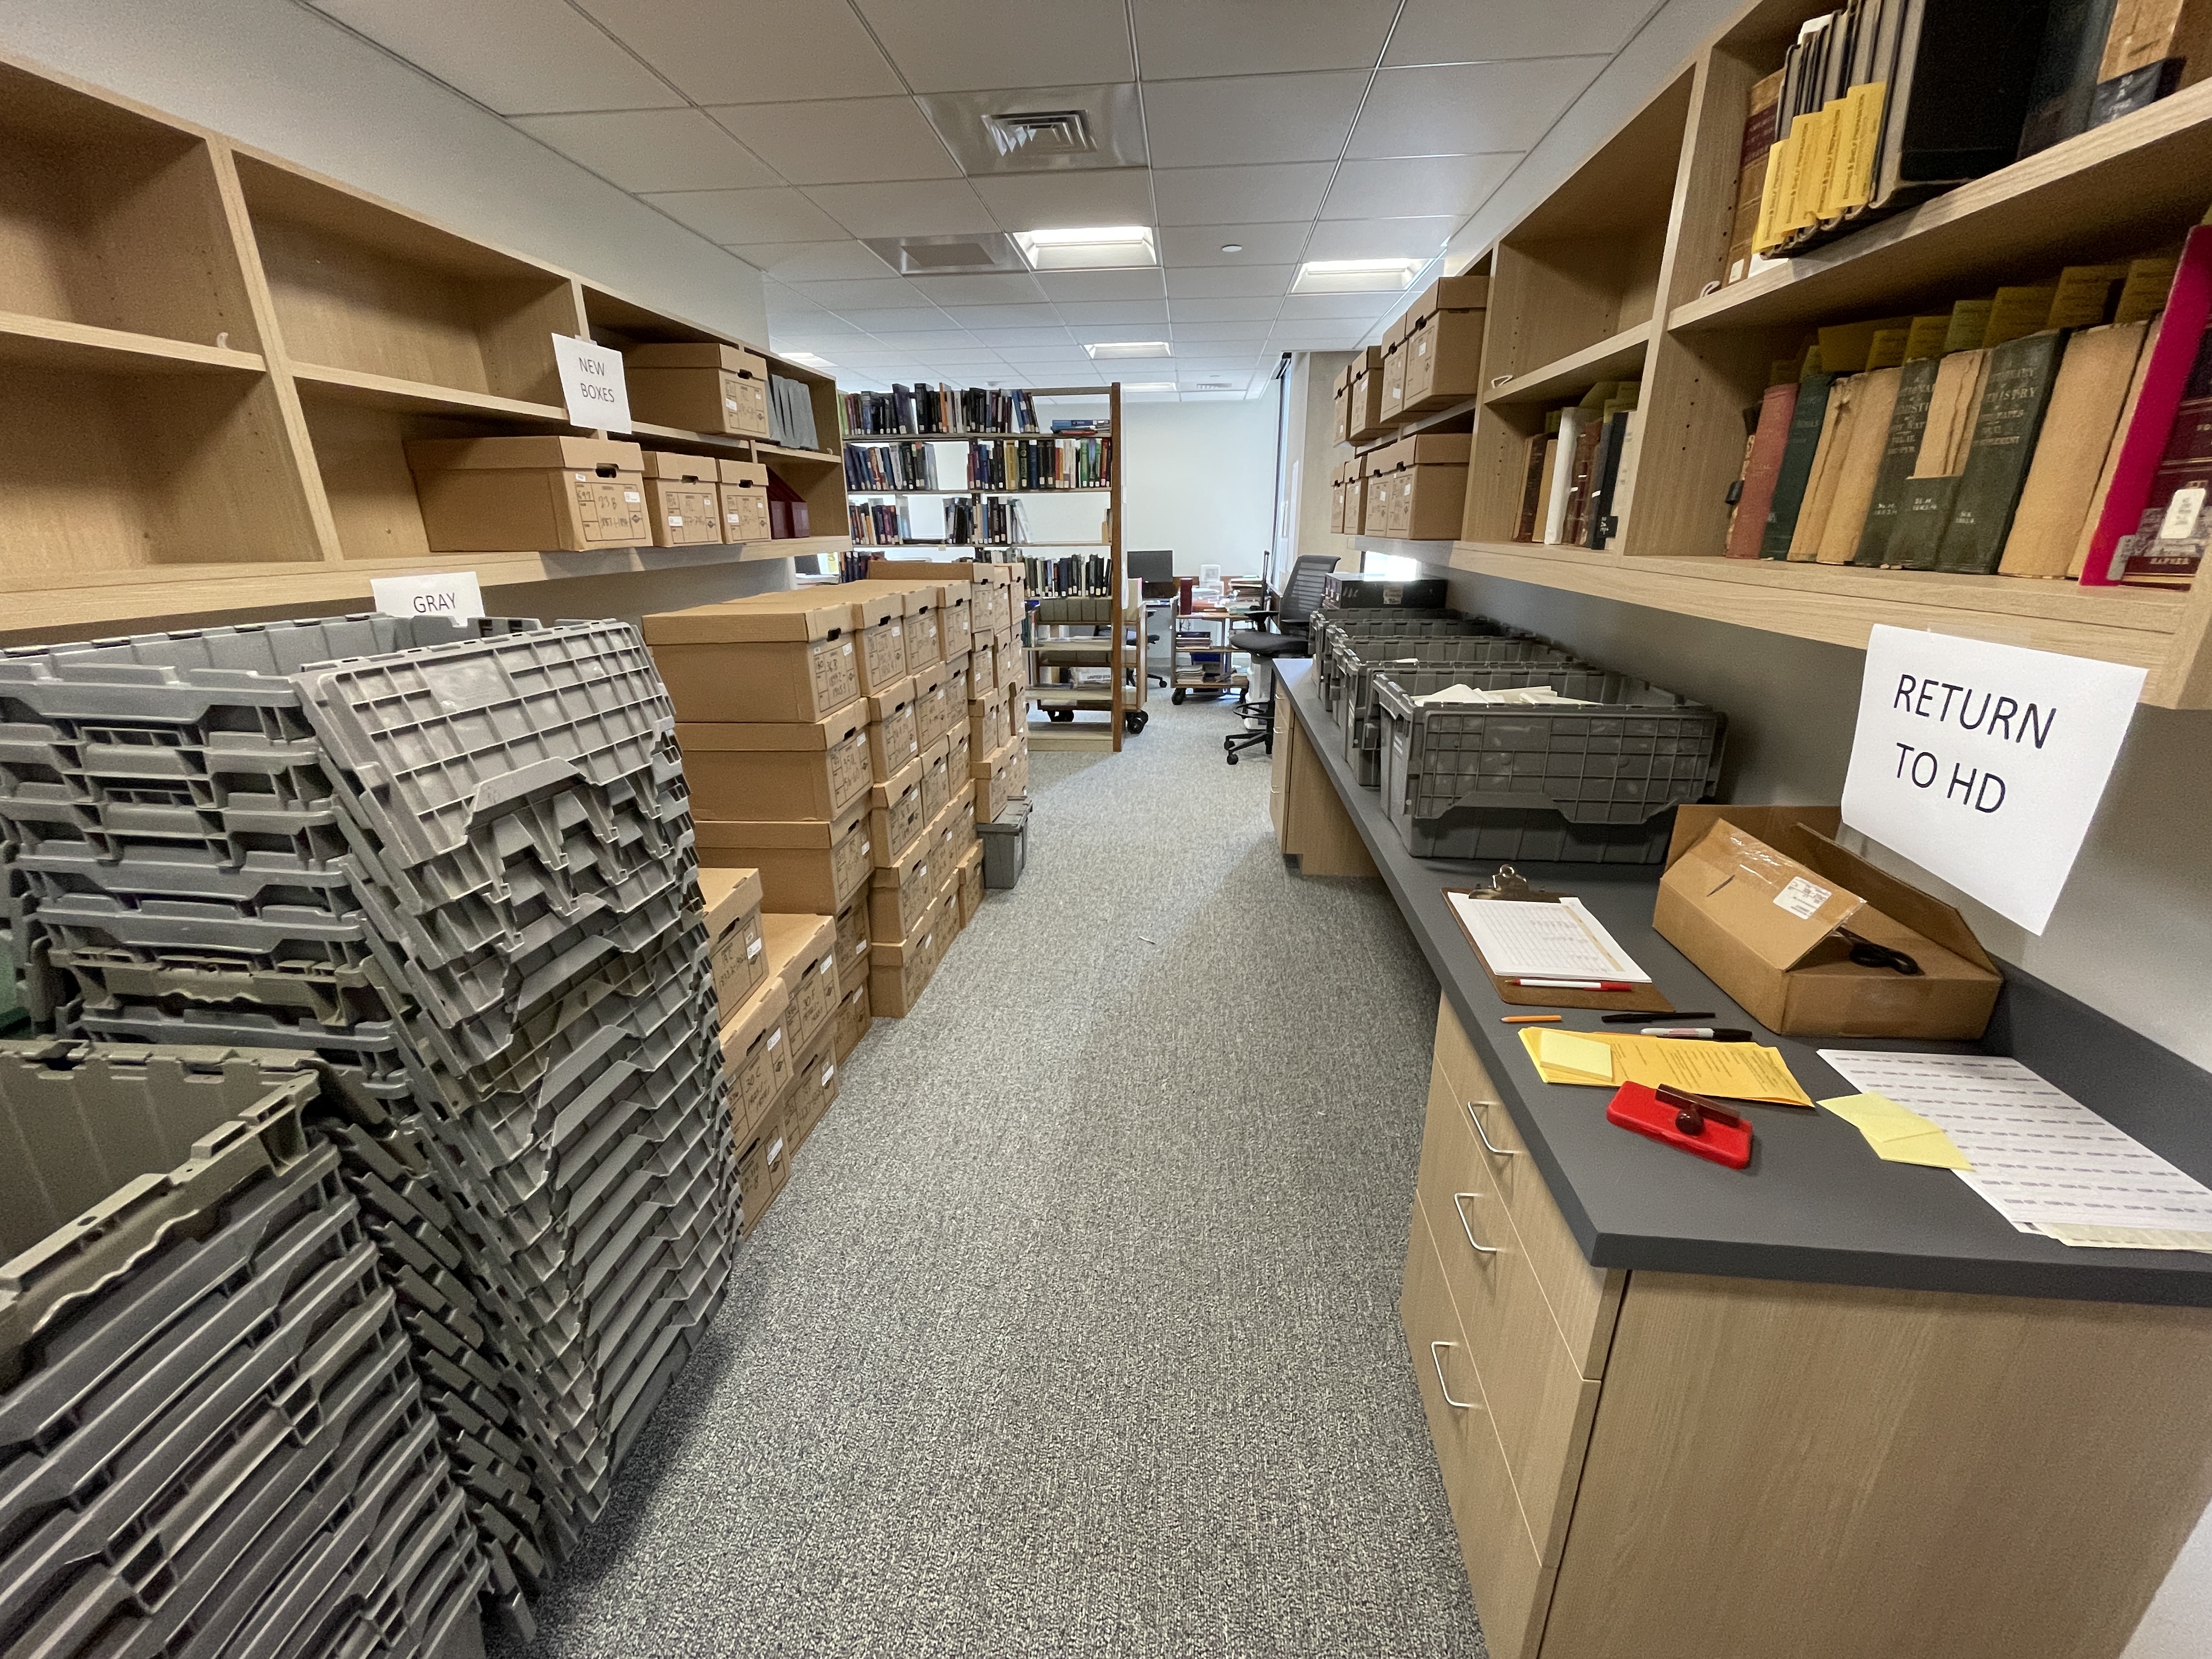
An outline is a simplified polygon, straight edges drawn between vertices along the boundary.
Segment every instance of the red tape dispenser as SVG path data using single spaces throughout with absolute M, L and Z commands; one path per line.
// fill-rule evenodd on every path
M 1656 1088 L 1631 1082 L 1621 1086 L 1607 1106 L 1607 1118 L 1614 1124 L 1726 1167 L 1742 1170 L 1749 1163 L 1753 1140 L 1753 1128 L 1743 1116 L 1708 1097 L 1662 1085 Z

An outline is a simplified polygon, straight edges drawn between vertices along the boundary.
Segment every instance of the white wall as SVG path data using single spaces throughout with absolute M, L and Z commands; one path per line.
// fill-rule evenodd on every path
M 759 272 L 730 253 L 567 160 L 436 82 L 293 0 L 0 0 L 0 48 L 179 116 L 404 205 L 467 234 L 558 265 L 708 327 L 763 343 L 768 333 Z
M 1273 390 L 1257 398 L 1182 403 L 1123 401 L 1123 549 L 1173 549 L 1178 574 L 1195 574 L 1201 564 L 1218 563 L 1225 575 L 1258 574 L 1272 538 L 1278 403 Z

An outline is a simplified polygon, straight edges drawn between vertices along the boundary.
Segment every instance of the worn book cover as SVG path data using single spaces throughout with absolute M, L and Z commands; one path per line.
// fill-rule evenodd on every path
M 1956 475 L 1947 477 L 1916 477 L 1907 480 L 1899 513 L 1883 562 L 1887 568 L 1933 569 L 1943 533 L 1952 512 L 1960 480 Z
M 1804 374 L 1798 384 L 1798 393 L 1759 547 L 1759 557 L 1778 560 L 1786 559 L 1826 417 L 1830 390 L 1835 377 L 1818 368 Z
M 2136 533 L 2116 544 L 2112 574 L 2129 585 L 2188 586 L 2202 563 L 2208 538 L 2212 538 L 2212 511 L 2207 511 L 2208 492 L 2212 492 L 2212 331 L 2203 338 Z
M 1905 486 L 1912 473 L 1922 445 L 1927 413 L 1942 360 L 1924 356 L 1903 365 L 1891 421 L 1864 526 L 1850 562 L 1861 566 L 1878 566 L 1885 563 L 1888 544 L 1902 509 Z
M 2054 331 L 2012 340 L 1990 349 L 1971 441 L 1936 559 L 1939 568 L 1989 574 L 1997 568 L 2057 375 L 2064 336 Z
M 1770 387 L 1762 398 L 1757 428 L 1753 438 L 1725 555 L 1732 558 L 1758 558 L 1799 394 L 1799 383 L 1792 381 Z
M 1513 539 L 1522 542 L 1533 542 L 1537 524 L 1543 480 L 1542 469 L 1547 440 L 1544 432 L 1539 432 L 1528 440 L 1524 462 L 1523 488 Z
M 2148 325 L 2137 323 L 2083 329 L 2069 337 L 2045 417 L 2044 432 L 2033 457 L 1998 567 L 2003 575 L 2063 579 L 2067 574 L 2134 374 Z
M 1821 432 L 1816 443 L 1802 501 L 1785 556 L 1791 562 L 1813 562 L 1833 503 L 1844 452 L 1848 448 L 1855 426 L 1860 376 L 1838 377 L 1830 386 Z
M 1854 381 L 1854 414 L 1849 441 L 1839 455 L 1832 499 L 1812 556 L 1820 563 L 1849 564 L 1859 544 L 1875 493 L 1905 370 L 1900 366 L 1871 369 Z
M 2086 130 L 2104 46 L 2115 10 L 2115 0 L 2051 0 L 2016 155 L 2022 159 Z
M 1914 477 L 1952 476 L 1962 471 L 1987 368 L 1987 353 L 1978 349 L 1952 353 L 1941 360 L 1925 417 L 1921 447 L 1911 471 Z

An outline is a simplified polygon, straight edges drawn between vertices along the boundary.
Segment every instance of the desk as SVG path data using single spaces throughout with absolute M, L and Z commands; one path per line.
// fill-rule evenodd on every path
M 2016 1233 L 1949 1174 L 1881 1164 L 1838 1119 L 1754 1109 L 1762 1149 L 1750 1172 L 1721 1170 L 1605 1124 L 1601 1091 L 1542 1085 L 1441 892 L 1492 866 L 1411 858 L 1369 792 L 1353 783 L 1303 664 L 1290 664 L 1282 685 L 1297 838 L 1355 840 L 1389 887 L 1443 989 L 1401 1316 L 1478 1607 L 1497 1659 L 1763 1659 L 1833 1654 L 1894 1659 L 2110 1659 L 2119 1652 L 2212 1492 L 2212 1258 L 2152 1252 L 2079 1250 Z M 2014 1054 L 2200 1178 L 2212 1176 L 2212 1078 L 2053 989 L 2009 969 L 1996 1024 L 1977 1048 Z M 1656 867 L 1532 866 L 1531 878 L 1578 892 L 1678 1006 L 1758 1025 L 1650 927 Z M 1814 1097 L 1850 1091 L 1802 1041 L 1769 1036 Z

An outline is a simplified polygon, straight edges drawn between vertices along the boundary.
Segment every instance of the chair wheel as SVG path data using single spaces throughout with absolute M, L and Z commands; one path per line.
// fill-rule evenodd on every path
M 1048 709 L 1048 720 L 1054 723 L 1072 723 L 1074 718 L 1074 711 L 1071 709 Z
M 1141 710 L 1126 711 L 1124 716 L 1126 730 L 1132 734 L 1140 732 L 1148 722 L 1148 712 Z
M 1232 768 L 1239 763 L 1239 756 L 1232 750 L 1226 757 L 1226 763 Z
M 1171 697 L 1171 703 L 1179 706 L 1184 704 L 1186 698 L 1186 691 L 1181 688 L 1173 691 Z

